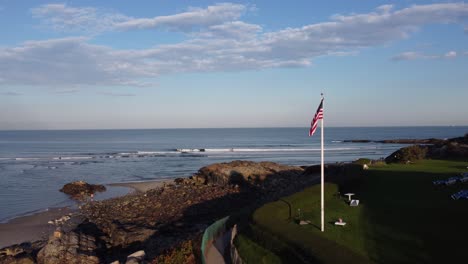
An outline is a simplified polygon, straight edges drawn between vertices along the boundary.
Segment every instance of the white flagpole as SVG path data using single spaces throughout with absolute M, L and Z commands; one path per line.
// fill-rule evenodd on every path
M 321 123 L 321 231 L 324 232 L 324 126 L 323 119 L 324 119 L 322 116 Z M 323 108 L 323 94 L 322 92 L 322 110 Z

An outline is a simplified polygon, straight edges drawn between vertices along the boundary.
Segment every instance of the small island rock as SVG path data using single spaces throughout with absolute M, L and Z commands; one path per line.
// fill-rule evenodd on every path
M 96 185 L 87 183 L 83 181 L 76 181 L 64 185 L 62 189 L 59 190 L 75 198 L 79 198 L 85 195 L 90 195 L 95 193 L 96 192 L 102 192 L 106 190 L 106 187 L 103 185 Z

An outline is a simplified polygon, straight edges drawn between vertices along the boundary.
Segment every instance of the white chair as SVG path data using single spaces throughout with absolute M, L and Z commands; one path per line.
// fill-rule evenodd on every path
M 350 206 L 358 206 L 359 204 L 359 200 L 351 200 L 350 202 Z

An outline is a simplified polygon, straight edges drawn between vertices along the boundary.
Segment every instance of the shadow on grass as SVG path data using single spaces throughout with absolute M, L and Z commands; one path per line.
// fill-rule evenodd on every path
M 450 195 L 462 186 L 432 186 L 432 179 L 444 179 L 454 176 L 454 172 L 435 173 L 416 171 L 389 170 L 370 170 L 365 177 L 363 197 L 365 203 L 364 216 L 367 226 L 364 233 L 367 250 L 372 260 L 381 263 L 452 263 L 456 261 L 466 260 L 466 239 L 463 234 L 468 234 L 467 225 L 461 224 L 462 219 L 468 219 L 468 211 L 465 204 L 450 199 Z
M 309 175 L 302 175 L 296 171 L 282 171 L 278 173 L 274 172 L 263 182 L 268 184 L 273 180 L 285 186 L 276 186 L 276 188 L 271 189 L 259 183 L 261 182 L 259 178 L 245 179 L 241 173 L 233 171 L 230 176 L 229 183 L 233 183 L 238 184 L 240 192 L 229 194 L 223 196 L 186 206 L 182 211 L 174 212 L 178 216 L 164 222 L 152 225 L 133 223 L 126 223 L 114 222 L 116 229 L 123 233 L 127 232 L 131 232 L 133 236 L 148 230 L 154 231 L 154 234 L 149 236 L 142 241 L 125 244 L 125 246 L 111 246 L 107 251 L 114 259 L 106 259 L 106 261 L 113 261 L 117 259 L 124 262 L 128 255 L 138 250 L 145 250 L 148 259 L 152 259 L 169 249 L 177 247 L 183 242 L 189 240 L 196 242 L 194 247 L 197 251 L 195 254 L 198 260 L 201 253 L 199 249 L 202 235 L 204 230 L 215 221 L 228 215 L 231 216 L 227 224 L 229 227 L 237 223 L 240 227 L 249 225 L 250 215 L 258 208 L 268 202 L 301 190 L 312 183 L 308 179 Z M 145 210 L 161 210 L 161 208 L 153 208 L 151 204 L 147 204 Z M 160 220 L 156 219 L 146 219 L 145 222 L 157 222 Z M 167 210 L 172 210 L 172 208 L 164 208 Z M 198 186 L 194 186 L 195 190 Z

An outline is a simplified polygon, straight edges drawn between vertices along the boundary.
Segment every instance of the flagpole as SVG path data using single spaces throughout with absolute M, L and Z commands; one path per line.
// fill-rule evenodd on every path
M 321 231 L 324 232 L 324 126 L 323 119 L 325 118 L 322 118 L 321 121 Z M 322 109 L 323 107 L 323 98 L 324 100 L 323 93 L 321 94 L 322 98 Z

